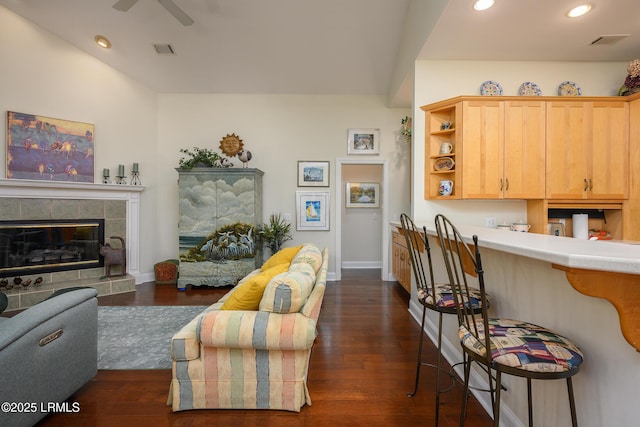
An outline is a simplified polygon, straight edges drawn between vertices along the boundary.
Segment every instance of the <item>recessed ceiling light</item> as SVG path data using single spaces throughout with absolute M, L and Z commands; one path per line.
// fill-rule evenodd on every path
M 476 0 L 473 6 L 474 9 L 478 11 L 482 11 L 488 9 L 493 6 L 494 2 L 494 0 Z
M 99 46 L 106 49 L 110 49 L 111 47 L 111 42 L 104 36 L 100 35 L 96 35 L 95 37 L 95 41 L 98 45 Z
M 592 6 L 589 4 L 585 4 L 576 7 L 572 9 L 567 13 L 568 17 L 574 18 L 577 17 L 582 16 L 589 12 L 591 10 Z

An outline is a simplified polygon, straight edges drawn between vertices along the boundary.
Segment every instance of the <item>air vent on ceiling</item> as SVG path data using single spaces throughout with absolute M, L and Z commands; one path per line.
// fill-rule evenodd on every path
M 614 44 L 630 36 L 629 34 L 612 34 L 610 35 L 602 35 L 593 40 L 590 44 L 593 45 L 609 45 Z
M 171 55 L 175 54 L 175 52 L 173 48 L 170 44 L 154 44 L 154 47 L 157 53 L 163 55 Z

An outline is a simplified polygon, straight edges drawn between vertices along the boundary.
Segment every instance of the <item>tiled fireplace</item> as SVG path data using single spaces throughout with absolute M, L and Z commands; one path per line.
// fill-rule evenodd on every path
M 128 275 L 105 278 L 104 267 L 97 267 L 31 274 L 25 273 L 19 275 L 23 281 L 30 280 L 32 284 L 27 287 L 16 286 L 8 290 L 3 290 L 9 298 L 9 306 L 6 310 L 16 310 L 28 307 L 46 298 L 56 290 L 76 286 L 91 286 L 97 288 L 100 295 L 106 295 L 134 291 L 136 280 L 140 275 L 139 268 L 139 209 L 141 186 L 93 184 L 21 180 L 0 180 L 0 221 L 68 220 L 99 219 L 104 222 L 104 230 L 105 242 L 111 243 L 112 247 L 120 247 L 119 240 L 110 239 L 111 236 L 124 236 L 127 248 L 127 265 Z M 10 274 L 6 279 L 12 284 L 14 276 Z M 120 273 L 114 266 L 111 274 Z M 42 278 L 41 283 L 35 284 L 37 278 Z

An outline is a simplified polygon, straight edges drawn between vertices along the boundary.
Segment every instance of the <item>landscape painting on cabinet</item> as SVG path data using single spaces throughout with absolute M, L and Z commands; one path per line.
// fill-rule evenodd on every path
M 6 178 L 78 182 L 94 182 L 94 125 L 86 123 L 64 120 L 30 114 L 7 111 L 7 161 Z

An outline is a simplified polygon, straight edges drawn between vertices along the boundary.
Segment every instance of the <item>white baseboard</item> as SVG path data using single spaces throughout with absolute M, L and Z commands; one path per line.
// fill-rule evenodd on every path
M 382 261 L 342 261 L 342 269 L 378 269 L 382 268 Z

